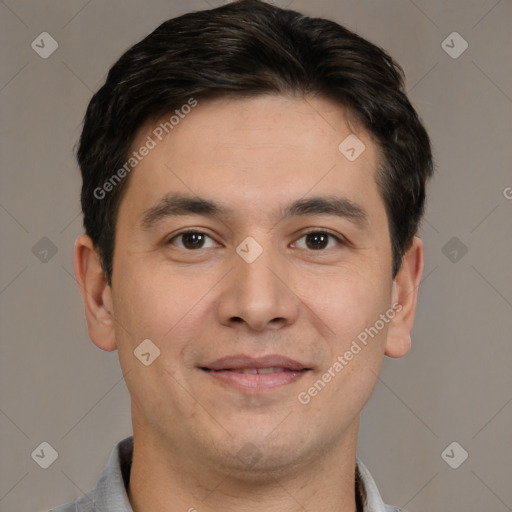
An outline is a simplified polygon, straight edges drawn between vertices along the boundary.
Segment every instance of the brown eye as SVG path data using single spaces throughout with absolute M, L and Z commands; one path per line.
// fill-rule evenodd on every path
M 195 250 L 205 248 L 204 245 L 206 239 L 208 238 L 212 241 L 211 237 L 204 233 L 199 231 L 188 231 L 179 233 L 171 238 L 167 243 L 169 244 L 176 245 L 182 249 L 191 250 Z M 174 240 L 182 240 L 181 244 L 174 244 Z
M 302 235 L 298 240 L 305 239 L 305 247 L 299 247 L 304 248 L 311 250 L 323 250 L 329 247 L 329 239 L 332 239 L 341 244 L 343 243 L 340 238 L 328 232 L 322 231 L 312 231 Z

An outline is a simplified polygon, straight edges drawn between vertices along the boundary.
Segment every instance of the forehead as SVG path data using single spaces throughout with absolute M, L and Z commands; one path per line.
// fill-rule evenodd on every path
M 231 211 L 257 211 L 260 216 L 270 213 L 272 207 L 282 210 L 283 204 L 301 197 L 339 192 L 355 202 L 366 203 L 369 208 L 384 208 L 376 187 L 375 175 L 380 156 L 377 145 L 366 131 L 360 127 L 343 107 L 323 98 L 286 98 L 282 96 L 258 96 L 246 99 L 220 99 L 202 102 L 198 99 L 196 107 L 182 111 L 169 122 L 172 114 L 145 126 L 140 130 L 131 148 L 135 151 L 151 140 L 153 148 L 136 166 L 132 173 L 125 198 L 129 196 L 130 211 L 144 211 L 170 192 L 178 192 L 207 197 L 220 203 L 224 197 Z

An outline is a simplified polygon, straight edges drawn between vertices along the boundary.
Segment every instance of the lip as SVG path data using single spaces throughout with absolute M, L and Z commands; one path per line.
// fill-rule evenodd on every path
M 309 369 L 307 366 L 295 360 L 279 355 L 273 355 L 273 354 L 260 357 L 252 357 L 240 354 L 238 355 L 223 357 L 208 364 L 202 367 L 211 370 L 237 370 L 249 368 L 263 368 L 278 367 L 293 371 L 299 371 Z
M 311 369 L 298 361 L 279 355 L 269 355 L 261 357 L 252 357 L 244 355 L 235 355 L 221 358 L 201 367 L 209 376 L 229 386 L 244 392 L 254 393 L 258 393 L 274 389 L 295 382 L 301 378 Z M 275 368 L 279 371 L 264 374 L 258 373 L 250 374 L 240 373 L 245 369 L 261 369 L 264 368 Z

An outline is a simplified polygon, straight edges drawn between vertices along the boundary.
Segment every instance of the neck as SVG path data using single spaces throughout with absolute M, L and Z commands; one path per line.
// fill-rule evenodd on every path
M 264 510 L 270 512 L 297 512 L 305 510 L 316 512 L 331 510 L 339 512 L 356 512 L 355 481 L 355 463 L 358 422 L 322 456 L 306 463 L 253 475 L 216 465 L 195 457 L 188 451 L 186 456 L 177 449 L 148 433 L 148 429 L 134 429 L 134 448 L 128 493 L 129 499 L 134 512 L 214 512 L 221 510 L 225 512 Z

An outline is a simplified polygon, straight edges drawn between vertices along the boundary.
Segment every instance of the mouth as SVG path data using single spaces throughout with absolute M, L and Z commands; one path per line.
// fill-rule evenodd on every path
M 242 391 L 256 393 L 280 387 L 295 382 L 304 376 L 304 374 L 312 369 L 299 362 L 279 355 L 272 355 L 256 358 L 243 355 L 236 355 L 222 358 L 199 368 L 210 376 L 224 384 Z

